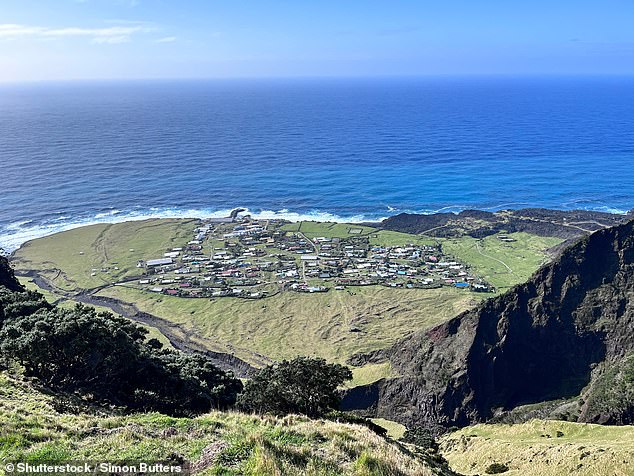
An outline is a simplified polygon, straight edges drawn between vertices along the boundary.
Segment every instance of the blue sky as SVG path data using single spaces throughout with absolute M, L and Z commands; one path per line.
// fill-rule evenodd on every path
M 634 74 L 634 2 L 630 0 L 534 0 L 530 1 L 456 0 L 433 1 L 385 0 L 250 0 L 0 0 L 0 81 L 63 79 L 353 76 L 471 74 Z

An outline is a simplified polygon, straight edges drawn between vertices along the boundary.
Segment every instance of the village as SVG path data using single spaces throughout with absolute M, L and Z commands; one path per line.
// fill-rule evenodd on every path
M 210 219 L 201 221 L 190 241 L 172 249 L 165 250 L 164 255 L 149 257 L 136 263 L 143 275 L 138 281 L 124 283 L 149 292 L 189 298 L 207 298 L 236 297 L 251 299 L 259 299 L 283 292 L 313 293 L 349 291 L 356 286 L 383 286 L 408 289 L 449 286 L 475 292 L 493 292 L 491 286 L 470 272 L 467 266 L 443 254 L 441 245 L 408 244 L 403 246 L 389 246 L 376 243 L 361 229 L 350 225 L 347 238 L 320 236 L 309 238 L 300 231 L 288 231 L 283 228 L 288 222 L 281 220 L 254 220 L 247 216 L 236 219 Z

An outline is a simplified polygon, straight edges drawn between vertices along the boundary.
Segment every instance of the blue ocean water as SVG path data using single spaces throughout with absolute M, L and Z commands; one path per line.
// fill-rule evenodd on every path
M 86 223 L 153 216 L 221 216 L 237 206 L 263 216 L 359 221 L 377 219 L 404 211 L 425 212 L 471 208 L 492 209 L 528 207 L 575 208 L 624 212 L 634 207 L 634 78 L 433 78 L 424 79 L 258 80 L 41 83 L 0 85 L 0 246 L 8 250 L 31 238 Z

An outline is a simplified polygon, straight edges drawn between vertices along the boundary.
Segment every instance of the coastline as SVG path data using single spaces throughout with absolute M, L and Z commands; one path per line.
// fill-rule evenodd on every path
M 0 228 L 0 255 L 9 256 L 27 242 L 50 235 L 86 226 L 104 223 L 110 224 L 153 219 L 213 219 L 228 218 L 238 211 L 239 215 L 249 215 L 257 219 L 285 220 L 291 222 L 307 221 L 364 224 L 372 226 L 380 226 L 399 216 L 426 217 L 424 220 L 438 225 L 438 217 L 442 221 L 468 213 L 472 215 L 485 214 L 490 215 L 505 211 L 516 213 L 525 210 L 537 210 L 550 212 L 563 218 L 567 215 L 584 218 L 594 219 L 598 216 L 607 218 L 611 217 L 624 218 L 633 214 L 634 209 L 628 211 L 603 207 L 595 209 L 575 209 L 530 207 L 524 208 L 504 208 L 513 204 L 505 204 L 497 207 L 474 208 L 455 206 L 449 206 L 434 210 L 403 210 L 391 207 L 385 210 L 370 214 L 342 215 L 317 210 L 302 212 L 291 211 L 286 209 L 274 210 L 254 210 L 241 206 L 217 210 L 209 209 L 151 208 L 147 210 L 135 210 L 125 211 L 114 209 L 107 212 L 100 212 L 91 216 L 73 219 L 67 216 L 62 216 L 40 224 L 28 219 L 15 222 Z M 425 230 L 417 229 L 417 234 Z

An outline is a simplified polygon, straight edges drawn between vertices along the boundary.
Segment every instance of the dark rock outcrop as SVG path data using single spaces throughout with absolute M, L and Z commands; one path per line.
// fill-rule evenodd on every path
M 24 291 L 24 288 L 20 284 L 15 277 L 13 270 L 10 266 L 8 260 L 4 257 L 0 256 L 0 285 L 5 287 L 12 291 L 19 292 Z
M 620 362 L 634 354 L 634 221 L 595 232 L 566 249 L 555 261 L 537 271 L 527 283 L 512 288 L 509 292 L 430 330 L 402 340 L 383 354 L 402 377 L 383 381 L 372 391 L 377 397 L 370 405 L 373 414 L 410 424 L 461 426 L 490 419 L 493 415 L 523 405 L 582 395 L 574 419 L 607 423 L 634 423 L 634 363 L 624 367 Z M 632 379 L 632 398 L 622 397 L 623 390 L 616 397 L 611 387 L 617 384 L 626 385 Z
M 494 212 L 474 210 L 466 210 L 456 213 L 412 214 L 403 213 L 386 219 L 381 223 L 381 227 L 390 230 L 411 233 L 424 233 L 431 236 L 440 237 L 457 237 L 467 235 L 479 238 L 502 232 L 510 233 L 517 232 L 525 232 L 543 236 L 558 237 L 567 240 L 574 239 L 606 227 L 617 225 L 625 220 L 626 216 L 600 212 L 580 210 L 565 211 L 535 208 L 513 210 L 505 210 Z

